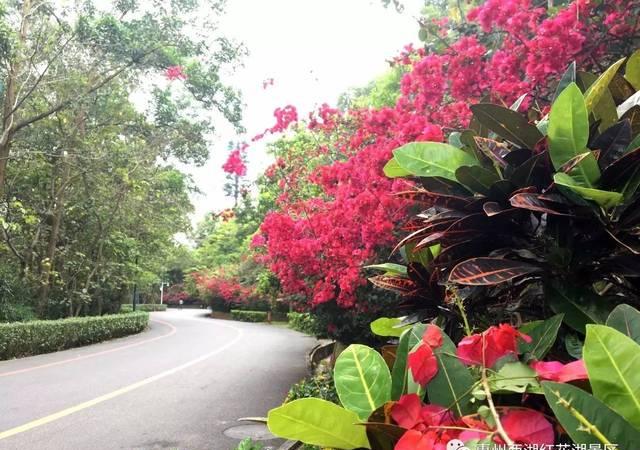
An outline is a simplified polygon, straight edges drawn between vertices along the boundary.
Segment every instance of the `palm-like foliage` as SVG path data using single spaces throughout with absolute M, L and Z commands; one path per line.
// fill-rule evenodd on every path
M 546 316 L 549 310 L 564 314 L 568 325 L 583 333 L 586 322 L 601 322 L 620 296 L 628 303 L 638 303 L 640 291 L 640 105 L 639 51 L 627 61 L 621 60 L 599 77 L 569 69 L 561 81 L 550 114 L 533 123 L 518 111 L 522 98 L 512 108 L 486 103 L 472 105 L 473 117 L 470 129 L 451 134 L 449 144 L 425 142 L 408 144 L 395 150 L 393 159 L 385 166 L 385 173 L 390 177 L 406 176 L 419 180 L 408 192 L 398 194 L 412 199 L 420 209 L 404 226 L 407 235 L 398 245 L 408 264 L 406 276 L 401 270 L 370 278 L 374 284 L 399 291 L 407 297 L 405 305 L 422 311 L 418 318 L 433 316 L 437 308 L 446 311 L 453 298 L 462 299 L 466 308 L 487 313 L 517 311 L 536 316 Z

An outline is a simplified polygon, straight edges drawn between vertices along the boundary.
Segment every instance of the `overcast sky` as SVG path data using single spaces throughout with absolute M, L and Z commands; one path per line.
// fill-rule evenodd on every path
M 405 0 L 405 11 L 399 15 L 393 8 L 385 9 L 379 0 L 228 0 L 227 14 L 221 19 L 222 34 L 245 44 L 251 54 L 244 60 L 244 67 L 238 70 L 231 79 L 232 84 L 241 90 L 246 105 L 243 122 L 247 130 L 247 136 L 237 136 L 229 128 L 218 125 L 218 133 L 211 141 L 211 159 L 203 168 L 186 167 L 203 193 L 192 198 L 196 211 L 193 218 L 196 223 L 212 210 L 218 211 L 232 205 L 232 201 L 225 198 L 223 193 L 224 173 L 221 168 L 226 158 L 228 141 L 246 140 L 276 123 L 272 113 L 275 108 L 289 104 L 296 106 L 301 117 L 324 102 L 335 105 L 339 95 L 350 87 L 362 86 L 389 68 L 385 61 L 398 53 L 405 44 L 417 42 L 418 27 L 416 22 L 423 0 Z M 264 150 L 263 142 L 255 144 L 248 150 L 249 164 L 249 176 L 252 180 L 271 163 Z M 274 78 L 274 85 L 263 90 L 262 81 L 269 78 Z

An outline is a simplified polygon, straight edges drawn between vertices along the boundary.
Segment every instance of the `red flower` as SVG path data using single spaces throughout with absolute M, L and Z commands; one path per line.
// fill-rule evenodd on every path
M 437 348 L 441 346 L 443 342 L 442 334 L 440 328 L 434 325 L 428 324 L 422 339 L 424 343 L 433 349 Z
M 165 69 L 165 75 L 167 79 L 172 80 L 180 79 L 185 80 L 187 79 L 187 75 L 183 72 L 183 67 L 181 66 L 175 65 L 177 66 L 172 66 Z
M 530 367 L 535 370 L 539 378 L 543 380 L 549 380 L 564 383 L 571 381 L 588 379 L 588 375 L 583 360 L 581 359 L 572 362 L 565 365 L 557 361 L 537 361 L 530 364 Z
M 518 337 L 527 342 L 531 341 L 530 337 L 523 334 L 508 324 L 503 324 L 491 327 L 481 334 L 477 334 L 463 338 L 458 345 L 457 352 L 457 356 L 464 364 L 471 365 L 482 365 L 488 368 L 492 367 L 496 361 L 505 356 L 511 354 L 517 355 L 517 339 Z
M 415 430 L 410 430 L 405 433 L 395 445 L 394 450 L 432 450 L 436 449 L 436 442 L 438 440 L 438 435 L 435 431 L 431 431 L 424 434 L 422 432 Z
M 543 414 L 532 410 L 514 409 L 508 411 L 501 419 L 503 427 L 508 436 L 517 444 L 530 445 L 553 445 L 555 441 L 553 428 L 550 422 L 546 420 Z
M 433 351 L 429 345 L 420 345 L 415 351 L 409 354 L 408 359 L 408 365 L 415 381 L 419 384 L 424 386 L 429 383 L 438 372 L 438 363 Z

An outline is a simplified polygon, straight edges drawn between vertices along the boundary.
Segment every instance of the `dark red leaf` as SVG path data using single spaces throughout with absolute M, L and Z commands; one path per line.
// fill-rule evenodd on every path
M 510 198 L 510 204 L 516 208 L 519 208 L 544 213 L 555 215 L 571 216 L 570 209 L 559 204 L 553 204 L 550 202 L 541 198 L 539 194 L 520 193 L 515 195 Z
M 518 261 L 495 258 L 480 257 L 467 260 L 455 266 L 449 276 L 449 282 L 458 284 L 469 285 L 495 285 L 509 281 L 521 276 L 541 271 L 540 267 Z

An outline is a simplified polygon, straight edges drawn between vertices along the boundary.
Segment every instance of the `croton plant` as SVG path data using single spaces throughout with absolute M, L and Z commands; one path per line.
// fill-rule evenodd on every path
M 286 404 L 269 412 L 268 425 L 275 435 L 335 449 L 410 450 L 488 449 L 498 445 L 522 449 L 562 447 L 636 449 L 640 440 L 640 312 L 635 308 L 640 302 L 640 51 L 628 58 L 616 62 L 599 77 L 569 67 L 558 86 L 550 108 L 527 105 L 524 95 L 511 107 L 482 102 L 472 106 L 473 118 L 469 128 L 450 134 L 449 143 L 415 142 L 396 149 L 384 170 L 388 177 L 407 177 L 407 190 L 399 194 L 415 202 L 416 214 L 404 227 L 407 234 L 395 248 L 406 264 L 386 263 L 370 267 L 385 272 L 370 279 L 375 285 L 399 291 L 405 299 L 400 306 L 400 318 L 380 318 L 371 324 L 372 331 L 391 340 L 380 352 L 358 344 L 348 347 L 336 360 L 334 378 L 341 406 L 311 397 Z

